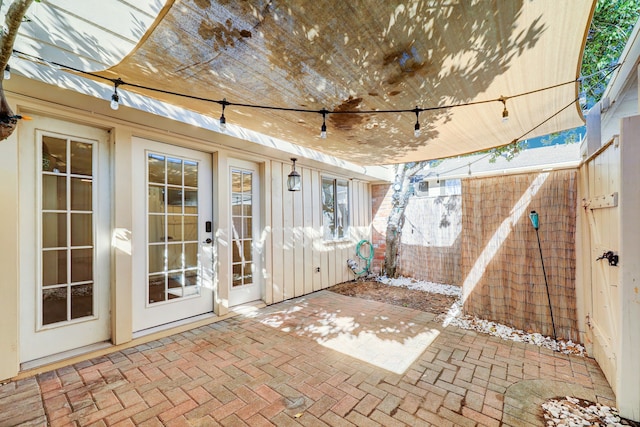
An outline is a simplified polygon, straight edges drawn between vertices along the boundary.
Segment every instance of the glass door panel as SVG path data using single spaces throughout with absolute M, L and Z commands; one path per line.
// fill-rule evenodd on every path
M 231 169 L 232 196 L 232 275 L 232 289 L 252 285 L 253 279 L 252 249 L 253 245 L 251 228 L 253 209 L 252 210 L 253 194 L 253 171 Z
M 94 143 L 77 141 L 71 138 L 63 138 L 44 135 L 41 141 L 42 164 L 40 172 L 41 176 L 41 225 L 40 302 L 39 323 L 42 327 L 94 316 L 93 286 L 94 282 L 94 205 Z
M 198 257 L 198 162 L 158 153 L 147 153 L 147 191 L 148 195 L 147 212 L 148 223 L 147 244 L 148 250 L 147 303 L 151 305 L 182 298 L 200 295 L 200 287 Z

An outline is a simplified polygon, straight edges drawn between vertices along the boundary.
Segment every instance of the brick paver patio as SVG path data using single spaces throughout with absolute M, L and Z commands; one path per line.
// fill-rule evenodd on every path
M 379 426 L 510 426 L 544 425 L 539 404 L 550 397 L 572 395 L 614 406 L 613 394 L 594 359 L 559 354 L 531 345 L 517 343 L 438 324 L 426 313 L 323 291 L 97 358 L 0 386 L 0 426 L 27 425 L 80 426 Z

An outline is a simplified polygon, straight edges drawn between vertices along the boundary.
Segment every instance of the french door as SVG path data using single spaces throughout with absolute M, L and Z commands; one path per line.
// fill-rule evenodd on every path
M 259 235 L 260 206 L 259 201 L 259 182 L 258 165 L 252 162 L 230 159 L 229 175 L 231 188 L 231 199 L 229 203 L 231 219 L 231 234 L 231 275 L 229 279 L 229 305 L 234 306 L 258 300 L 262 298 L 262 290 L 260 276 L 260 258 L 256 243 Z
M 212 158 L 211 154 L 142 139 L 134 137 L 133 144 L 134 167 L 133 180 L 134 215 L 132 235 L 133 247 L 133 331 L 138 331 L 188 318 L 213 311 L 213 294 L 214 256 L 212 214 Z
M 23 124 L 20 130 L 21 147 L 20 158 L 20 233 L 22 243 L 20 249 L 21 291 L 20 360 L 25 362 L 109 340 L 110 336 L 109 306 L 110 262 L 110 192 L 108 168 L 108 133 L 103 130 L 34 115 L 34 120 Z

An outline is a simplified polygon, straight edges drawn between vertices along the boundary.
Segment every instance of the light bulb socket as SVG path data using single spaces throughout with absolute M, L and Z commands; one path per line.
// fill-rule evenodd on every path
M 421 133 L 420 129 L 420 125 L 417 121 L 414 127 L 414 137 L 419 137 Z
M 321 127 L 320 138 L 322 139 L 326 139 L 327 135 L 326 116 L 328 112 L 326 109 L 324 109 L 319 112 L 322 114 L 323 120 Z
M 3 79 L 5 80 L 9 80 L 11 77 L 11 68 L 9 64 L 7 64 L 4 69 L 3 75 Z
M 220 130 L 224 132 L 227 128 L 225 114 L 224 116 L 226 106 L 228 103 L 225 97 L 222 101 L 221 103 L 222 107 L 222 112 L 219 121 Z

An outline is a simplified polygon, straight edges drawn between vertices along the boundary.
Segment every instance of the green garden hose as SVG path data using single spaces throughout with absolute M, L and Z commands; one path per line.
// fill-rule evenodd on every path
M 373 259 L 374 255 L 374 251 L 373 246 L 368 240 L 361 240 L 356 247 L 356 255 L 361 259 L 366 262 L 365 268 L 359 272 L 354 271 L 355 274 L 358 275 L 365 273 L 369 274 L 370 272 L 371 263 Z M 361 247 L 365 244 L 369 246 L 369 253 L 367 257 L 363 256 L 360 251 Z

